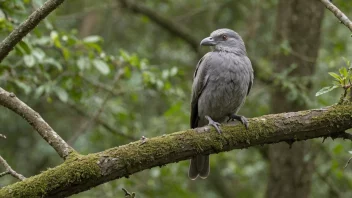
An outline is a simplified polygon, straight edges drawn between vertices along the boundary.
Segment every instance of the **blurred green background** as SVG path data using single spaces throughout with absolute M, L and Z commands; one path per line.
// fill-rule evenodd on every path
M 193 71 L 200 57 L 210 49 L 196 46 L 215 29 L 224 27 L 236 30 L 245 40 L 248 55 L 252 61 L 255 71 L 254 86 L 240 114 L 250 118 L 279 111 L 274 105 L 287 107 L 280 111 L 317 108 L 337 103 L 343 90 L 336 90 L 318 97 L 314 95 L 320 88 L 331 84 L 331 79 L 327 73 L 347 65 L 345 60 L 351 59 L 351 33 L 325 8 L 315 10 L 297 6 L 305 0 L 292 1 L 278 0 L 217 0 L 172 1 L 148 0 L 141 1 L 111 0 L 100 1 L 90 0 L 67 1 L 46 19 L 17 45 L 15 49 L 0 65 L 0 86 L 16 95 L 40 114 L 70 145 L 83 154 L 96 152 L 137 140 L 143 136 L 152 137 L 183 130 L 189 128 L 190 96 Z M 283 187 L 268 184 L 278 179 L 273 172 L 282 168 L 272 168 L 275 160 L 268 145 L 241 150 L 236 150 L 211 156 L 211 173 L 208 179 L 191 181 L 187 176 L 189 162 L 185 161 L 143 171 L 134 175 L 104 184 L 72 197 L 123 197 L 122 186 L 139 197 L 202 197 L 207 198 L 230 197 L 288 197 L 282 192 L 275 196 L 269 193 Z M 349 157 L 352 144 L 348 141 L 315 139 L 310 141 L 306 149 L 301 151 L 301 165 L 282 167 L 287 168 L 289 173 L 309 176 L 301 183 L 299 178 L 286 177 L 293 180 L 297 179 L 297 186 L 293 185 L 287 191 L 302 192 L 305 197 L 352 197 L 352 176 L 351 167 L 343 168 Z M 63 162 L 52 148 L 19 116 L 7 109 L 0 107 L 0 133 L 7 136 L 6 140 L 0 139 L 0 153 L 14 169 L 28 177 Z M 0 37 L 4 38 L 33 11 L 43 4 L 44 0 L 0 0 Z M 348 16 L 352 17 L 352 1 L 335 0 L 336 5 Z M 278 34 L 281 24 L 298 24 L 296 29 L 291 27 L 284 36 Z M 0 187 L 17 181 L 10 176 L 0 177 Z M 311 53 L 317 52 L 317 59 L 306 54 L 299 54 L 294 50 L 303 48 Z M 316 36 L 320 43 L 306 41 L 307 45 L 297 45 L 307 37 Z M 308 73 L 295 74 L 296 68 L 316 68 Z M 310 18 L 324 13 L 324 17 L 309 24 Z M 313 8 L 322 6 L 320 1 L 309 1 Z M 280 89 L 280 103 L 273 103 L 273 97 L 278 98 L 276 91 Z M 179 31 L 185 31 L 190 39 L 180 36 Z M 291 57 L 287 65 L 280 65 L 285 58 Z M 301 169 L 302 164 L 309 163 L 309 169 Z M 308 32 L 299 31 L 301 27 L 308 27 Z M 280 159 L 291 158 L 284 154 Z M 309 27 L 315 28 L 314 32 L 310 32 Z M 288 15 L 280 18 L 279 13 Z M 298 186 L 303 185 L 307 187 L 302 189 Z M 0 166 L 0 173 L 5 169 Z

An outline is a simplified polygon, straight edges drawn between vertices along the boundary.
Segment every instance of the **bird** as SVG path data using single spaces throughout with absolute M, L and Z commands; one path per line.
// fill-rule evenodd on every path
M 243 104 L 252 87 L 254 78 L 253 70 L 250 59 L 247 56 L 245 45 L 240 35 L 231 29 L 223 28 L 212 32 L 209 37 L 204 38 L 200 43 L 201 46 L 211 46 L 212 50 L 204 55 L 199 61 L 196 67 L 193 77 L 191 100 L 191 106 L 190 127 L 195 128 L 210 125 L 214 127 L 219 134 L 221 134 L 221 123 L 232 120 L 239 120 L 248 130 L 248 122 L 247 118 L 241 115 L 236 115 Z M 195 180 L 198 176 L 203 179 L 207 178 L 210 172 L 209 155 L 197 155 L 191 158 L 188 175 L 190 179 Z

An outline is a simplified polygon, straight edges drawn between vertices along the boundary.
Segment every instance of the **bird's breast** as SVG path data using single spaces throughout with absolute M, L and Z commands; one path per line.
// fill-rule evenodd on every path
M 249 73 L 240 63 L 232 61 L 226 61 L 231 64 L 225 64 L 226 60 L 225 59 L 224 63 L 219 64 L 209 69 L 207 75 L 208 79 L 207 84 L 202 93 L 198 101 L 198 109 L 199 117 L 201 118 L 207 115 L 211 117 L 214 121 L 222 122 L 226 119 L 229 114 L 236 113 L 244 102 L 247 94 L 249 83 L 250 78 Z

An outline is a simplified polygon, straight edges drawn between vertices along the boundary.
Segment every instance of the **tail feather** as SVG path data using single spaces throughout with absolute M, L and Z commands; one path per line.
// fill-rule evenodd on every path
M 209 162 L 209 157 L 207 154 L 206 156 L 202 155 L 198 155 L 194 157 L 192 157 L 190 164 L 189 170 L 189 174 L 188 174 L 190 179 L 195 180 L 198 176 L 198 175 L 203 179 L 207 178 L 207 175 L 208 177 L 210 171 Z
M 205 179 L 207 178 L 210 172 L 209 156 L 209 155 L 205 156 L 201 156 L 202 158 L 202 168 L 198 170 L 200 170 L 199 173 L 200 178 Z
M 195 180 L 198 176 L 197 163 L 197 157 L 192 157 L 190 161 L 190 165 L 188 175 L 191 180 Z

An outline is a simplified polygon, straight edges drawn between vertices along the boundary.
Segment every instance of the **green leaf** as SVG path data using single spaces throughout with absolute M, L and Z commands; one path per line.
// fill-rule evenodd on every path
M 280 51 L 285 55 L 287 55 L 291 53 L 292 49 L 290 44 L 288 40 L 283 40 L 285 41 L 281 42 L 280 47 Z
M 35 91 L 34 97 L 37 98 L 38 98 L 44 93 L 45 89 L 45 85 L 42 85 L 38 87 Z
M 23 41 L 20 41 L 18 45 L 22 48 L 25 53 L 26 54 L 30 54 L 31 53 L 31 49 L 27 43 Z
M 42 62 L 44 58 L 46 55 L 44 51 L 39 48 L 35 48 L 32 53 L 32 55 L 36 57 L 39 62 Z
M 110 69 L 108 65 L 103 61 L 98 59 L 94 59 L 93 62 L 93 64 L 95 67 L 101 74 L 106 75 L 110 73 Z
M 33 67 L 35 64 L 35 58 L 31 55 L 26 55 L 23 57 L 25 65 L 29 67 Z
M 318 91 L 315 95 L 315 96 L 319 96 L 323 94 L 327 93 L 339 87 L 340 86 L 333 85 L 335 86 L 325 87 L 323 88 Z
M 102 53 L 102 50 L 100 45 L 95 43 L 85 43 L 86 46 L 97 51 L 98 53 Z
M 343 57 L 342 58 L 344 61 L 346 65 L 346 66 L 350 66 L 350 60 L 346 59 L 348 58 Z
M 344 68 L 340 68 L 339 71 L 339 72 L 342 76 L 347 77 L 348 75 L 348 73 L 347 68 L 343 67 Z
M 56 31 L 52 31 L 50 35 L 50 37 L 54 44 L 57 48 L 62 48 L 62 47 L 61 43 L 59 39 L 59 35 Z
M 103 41 L 102 37 L 95 35 L 91 36 L 89 36 L 84 38 L 83 41 L 85 43 L 95 43 Z
M 178 68 L 176 67 L 172 67 L 170 71 L 170 75 L 173 76 L 175 76 L 178 72 Z
M 337 74 L 333 72 L 328 72 L 328 74 L 335 78 L 337 81 L 341 81 L 342 80 L 341 76 L 340 76 Z
M 131 76 L 131 69 L 130 68 L 126 66 L 125 68 L 124 66 L 124 75 L 127 77 L 125 78 L 130 78 Z
M 20 81 L 16 81 L 18 80 L 14 81 L 17 86 L 22 89 L 25 93 L 25 94 L 29 94 L 31 91 L 31 87 L 27 85 L 27 84 Z
M 44 59 L 43 63 L 45 63 L 55 66 L 59 71 L 63 71 L 61 70 L 63 69 L 61 64 L 59 62 L 52 58 L 47 58 L 49 59 Z
M 87 68 L 89 67 L 89 62 L 88 58 L 84 57 L 80 57 L 77 61 L 77 65 L 80 70 L 82 71 Z
M 66 48 L 62 48 L 62 52 L 64 56 L 65 60 L 69 60 L 71 55 L 69 50 Z
M 55 92 L 58 97 L 62 102 L 66 103 L 68 100 L 68 92 L 67 94 L 66 90 L 62 89 L 61 87 L 57 87 L 55 90 Z

